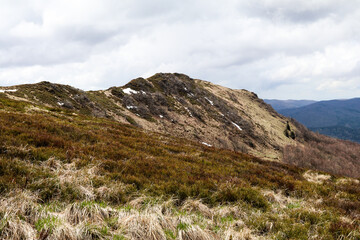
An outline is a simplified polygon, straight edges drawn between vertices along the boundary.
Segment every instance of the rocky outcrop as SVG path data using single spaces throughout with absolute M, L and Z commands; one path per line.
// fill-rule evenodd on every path
M 43 82 L 35 84 L 17 86 L 18 91 L 7 94 L 50 107 L 73 111 L 98 117 L 112 118 L 120 122 L 127 122 L 147 130 L 160 132 L 182 137 L 201 142 L 208 146 L 212 146 L 250 153 L 263 158 L 274 160 L 281 160 L 281 148 L 290 144 L 295 144 L 297 140 L 288 137 L 283 133 L 287 126 L 287 119 L 277 113 L 254 93 L 244 90 L 235 90 L 215 85 L 209 82 L 191 78 L 183 74 L 158 73 L 148 79 L 140 78 L 135 79 L 122 87 L 113 87 L 107 90 L 85 92 L 70 86 Z M 291 126 L 295 135 L 297 127 Z

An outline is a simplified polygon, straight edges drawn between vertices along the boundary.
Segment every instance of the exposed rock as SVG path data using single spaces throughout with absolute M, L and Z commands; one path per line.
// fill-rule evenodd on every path
M 157 131 L 187 138 L 197 141 L 209 143 L 215 147 L 226 148 L 238 151 L 243 151 L 273 160 L 281 160 L 281 147 L 290 144 L 295 144 L 294 140 L 285 136 L 284 131 L 287 119 L 277 113 L 254 94 L 245 90 L 233 90 L 195 79 L 183 74 L 158 73 L 147 79 L 137 78 L 122 87 L 113 87 L 105 91 L 96 91 L 86 92 L 66 85 L 54 84 L 47 82 L 19 87 L 19 97 L 35 98 L 40 102 L 58 108 L 65 108 L 78 111 L 83 114 L 88 114 L 98 117 L 110 117 L 123 122 L 131 122 L 147 130 Z M 295 125 L 293 131 L 297 131 Z

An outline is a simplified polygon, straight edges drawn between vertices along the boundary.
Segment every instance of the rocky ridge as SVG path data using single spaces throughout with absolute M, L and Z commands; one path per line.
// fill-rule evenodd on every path
M 112 87 L 106 90 L 92 91 L 84 91 L 69 86 L 45 82 L 1 88 L 0 95 L 15 100 L 23 101 L 34 104 L 27 111 L 44 111 L 65 112 L 72 114 L 80 114 L 111 119 L 121 123 L 129 123 L 148 131 L 161 133 L 183 138 L 201 143 L 206 146 L 227 149 L 247 153 L 266 160 L 285 162 L 293 165 L 310 168 L 353 177 L 359 177 L 360 165 L 357 157 L 360 153 L 360 145 L 327 137 L 313 133 L 297 122 L 279 114 L 255 94 L 246 90 L 236 90 L 216 85 L 206 81 L 191 78 L 187 75 L 175 73 L 159 73 L 149 78 L 137 78 L 122 87 Z
M 274 160 L 281 160 L 281 148 L 289 144 L 293 144 L 297 141 L 284 134 L 287 125 L 288 119 L 280 115 L 262 100 L 258 98 L 256 94 L 245 90 L 234 90 L 219 86 L 206 81 L 191 78 L 183 74 L 176 74 L 160 73 L 146 79 L 142 78 L 135 79 L 122 87 L 113 87 L 106 90 L 86 92 L 69 86 L 43 82 L 36 84 L 15 86 L 17 91 L 8 91 L 4 93 L 10 97 L 24 100 L 53 107 L 57 107 L 67 110 L 75 110 L 81 113 L 101 117 L 112 118 L 120 122 L 127 122 L 147 130 L 156 131 L 182 137 L 201 142 L 206 145 L 250 153 L 259 157 Z M 292 131 L 296 132 L 296 127 L 291 124 Z

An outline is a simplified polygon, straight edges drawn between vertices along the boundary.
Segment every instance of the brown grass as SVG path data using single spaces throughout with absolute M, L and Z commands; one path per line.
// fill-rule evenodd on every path
M 316 133 L 314 133 L 308 130 L 303 126 L 293 121 L 299 131 L 298 136 L 304 139 L 303 145 L 289 145 L 284 148 L 283 157 L 284 162 L 294 165 L 327 172 L 338 175 L 342 175 L 356 178 L 360 178 L 360 163 L 359 159 L 360 153 L 360 144 L 348 141 L 332 138 Z
M 306 239 L 310 234 L 325 239 L 337 239 L 342 236 L 358 236 L 355 229 L 359 227 L 360 186 L 358 181 L 338 181 L 338 177 L 333 176 L 319 184 L 308 181 L 303 177 L 307 170 L 280 163 L 264 161 L 249 155 L 222 149 L 210 148 L 188 140 L 143 131 L 131 126 L 117 123 L 109 120 L 58 112 L 46 113 L 41 112 L 27 113 L 10 107 L 9 111 L 2 111 L 0 117 L 0 205 L 1 227 L 0 238 L 27 239 L 110 239 L 135 238 L 200 239 L 253 238 Z M 346 224 L 342 224 L 342 219 L 350 219 Z

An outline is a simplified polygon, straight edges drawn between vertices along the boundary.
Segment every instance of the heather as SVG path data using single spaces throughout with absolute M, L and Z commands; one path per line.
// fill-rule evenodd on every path
M 118 123 L 110 119 L 93 117 L 73 111 L 1 98 L 0 127 L 0 195 L 0 237 L 7 239 L 270 239 L 359 239 L 360 185 L 358 180 L 296 167 L 282 163 L 266 161 L 238 152 L 210 147 L 185 139 L 139 129 L 131 125 Z

